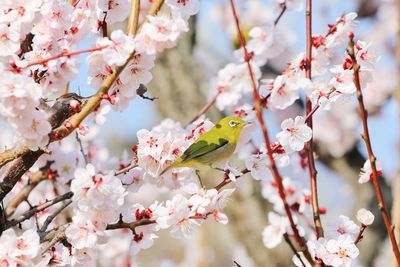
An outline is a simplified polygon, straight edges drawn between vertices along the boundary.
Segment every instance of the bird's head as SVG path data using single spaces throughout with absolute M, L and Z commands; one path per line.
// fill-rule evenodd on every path
M 217 128 L 223 131 L 225 135 L 226 135 L 231 139 L 237 141 L 244 126 L 246 126 L 248 123 L 241 118 L 237 116 L 229 116 L 222 119 L 216 124 L 216 128 Z

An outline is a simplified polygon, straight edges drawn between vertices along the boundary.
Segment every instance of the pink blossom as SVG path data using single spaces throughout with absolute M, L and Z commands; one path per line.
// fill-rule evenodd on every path
M 358 221 L 364 225 L 371 225 L 374 221 L 374 216 L 370 211 L 363 208 L 359 210 L 358 209 L 356 216 Z
M 372 179 L 373 175 L 373 174 L 370 162 L 368 158 L 361 169 L 358 182 L 361 183 L 366 183 L 370 181 Z M 381 164 L 380 162 L 376 162 L 376 167 L 378 175 L 382 175 L 382 169 Z
M 270 224 L 265 228 L 262 234 L 263 238 L 263 242 L 266 247 L 269 248 L 273 248 L 279 245 L 282 241 L 283 235 L 287 232 L 287 228 L 290 227 L 289 221 L 288 221 L 287 217 L 281 216 L 274 212 L 269 212 L 268 215 L 268 219 Z
M 338 266 L 348 267 L 352 266 L 352 261 L 359 256 L 359 251 L 357 247 L 354 243 L 354 240 L 348 235 L 340 235 L 337 240 L 333 239 L 327 241 L 326 249 L 329 254 L 323 259 L 325 263 L 334 267 L 340 267 Z
M 312 136 L 312 132 L 310 128 L 306 125 L 303 117 L 297 116 L 294 120 L 290 118 L 285 120 L 281 123 L 281 127 L 283 131 L 279 132 L 276 136 L 283 147 L 292 150 L 297 151 L 301 151 L 304 147 L 305 142 L 309 141 Z
M 347 217 L 343 215 L 340 215 L 338 219 L 336 221 L 330 222 L 327 224 L 326 231 L 326 236 L 328 239 L 333 238 L 337 238 L 341 236 L 342 235 L 346 235 L 351 236 L 355 241 L 355 239 L 358 234 L 359 230 L 359 226 L 357 225 L 351 220 Z
M 166 4 L 170 7 L 175 11 L 180 13 L 181 14 L 183 18 L 187 18 L 190 16 L 194 15 L 199 11 L 200 7 L 200 1 L 198 0 L 166 0 Z
M 292 88 L 288 87 L 287 83 L 287 77 L 283 75 L 279 75 L 273 80 L 262 80 L 263 85 L 260 86 L 260 98 L 268 98 L 268 106 L 274 109 L 284 109 L 288 107 L 294 103 L 299 97 L 298 90 L 292 90 Z
M 106 22 L 112 24 L 116 22 L 124 21 L 128 16 L 130 11 L 130 1 L 128 0 L 98 0 L 96 1 L 97 5 L 97 16 L 99 21 L 103 21 L 105 19 Z

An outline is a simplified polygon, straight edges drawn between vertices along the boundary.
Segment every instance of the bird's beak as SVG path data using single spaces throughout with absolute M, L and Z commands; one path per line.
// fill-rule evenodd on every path
M 248 121 L 244 122 L 245 127 L 247 125 L 251 125 L 253 123 L 251 121 Z

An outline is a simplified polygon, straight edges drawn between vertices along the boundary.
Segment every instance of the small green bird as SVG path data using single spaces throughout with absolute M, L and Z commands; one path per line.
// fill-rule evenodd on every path
M 242 118 L 235 116 L 230 116 L 222 119 L 212 128 L 207 132 L 200 136 L 192 145 L 188 147 L 180 157 L 168 167 L 161 172 L 160 175 L 173 168 L 186 167 L 191 167 L 196 169 L 196 171 L 205 166 L 212 167 L 213 164 L 221 163 L 229 158 L 234 152 L 240 135 L 244 126 L 248 124 Z

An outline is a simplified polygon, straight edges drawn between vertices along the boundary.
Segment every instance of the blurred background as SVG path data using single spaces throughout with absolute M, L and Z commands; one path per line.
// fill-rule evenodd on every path
M 135 144 L 137 130 L 144 128 L 150 129 L 167 117 L 185 124 L 191 120 L 215 93 L 214 81 L 219 69 L 232 61 L 236 42 L 236 36 L 228 1 L 218 0 L 202 0 L 200 13 L 192 19 L 190 32 L 182 36 L 177 47 L 167 50 L 157 57 L 157 61 L 152 73 L 154 78 L 148 87 L 148 94 L 159 98 L 153 102 L 137 97 L 122 113 L 110 111 L 106 121 L 99 131 L 99 139 L 110 149 L 109 153 L 118 156 Z M 399 132 L 399 120 L 398 57 L 400 49 L 397 44 L 398 20 L 398 4 L 396 0 L 328 0 L 313 2 L 313 34 L 323 34 L 342 14 L 354 11 L 358 13 L 358 25 L 355 31 L 356 38 L 372 43 L 370 50 L 381 58 L 374 73 L 374 81 L 365 88 L 365 100 L 368 107 L 372 142 L 378 160 L 382 162 L 384 178 L 383 190 L 392 211 L 392 217 L 395 225 L 400 225 L 400 174 L 398 170 Z M 367 230 L 361 246 L 360 261 L 363 266 L 380 266 L 391 263 L 391 250 L 387 241 L 385 229 L 378 213 L 374 191 L 371 184 L 360 185 L 357 181 L 360 169 L 365 161 L 366 153 L 360 136 L 361 126 L 355 103 L 350 102 L 334 106 L 331 112 L 317 112 L 315 119 L 315 137 L 317 144 L 317 163 L 319 186 L 320 206 L 327 208 L 327 214 L 322 216 L 322 222 L 326 223 L 342 214 L 354 219 L 355 212 L 362 207 L 370 208 L 377 216 L 374 225 Z M 285 243 L 272 250 L 266 249 L 261 240 L 261 232 L 267 224 L 267 214 L 270 208 L 260 192 L 260 184 L 249 177 L 244 177 L 244 181 L 226 208 L 231 223 L 226 226 L 208 220 L 192 240 L 182 241 L 170 238 L 167 232 L 160 231 L 160 236 L 151 249 L 142 251 L 137 258 L 138 266 L 191 266 L 195 267 L 218 266 L 232 266 L 235 259 L 242 267 L 271 266 L 291 266 L 291 252 Z M 305 15 L 303 10 L 285 12 L 277 27 L 282 39 L 284 52 L 269 61 L 263 68 L 263 78 L 274 78 L 298 52 L 305 51 Z M 249 0 L 237 0 L 242 29 L 246 29 L 271 23 L 277 16 L 277 1 Z M 295 105 L 286 110 L 272 113 L 266 112 L 266 119 L 274 137 L 282 119 L 304 113 L 302 101 L 298 101 Z M 95 91 L 87 86 L 87 69 L 85 55 L 81 55 L 82 64 L 79 76 L 70 87 L 84 95 L 91 95 Z M 227 114 L 212 108 L 206 115 L 214 122 Z M 145 188 L 138 195 L 149 202 L 158 197 Z M 283 172 L 307 181 L 304 171 L 288 169 Z M 90 47 L 94 40 L 85 40 L 80 48 Z M 344 54 L 344 50 L 337 55 L 339 63 Z

